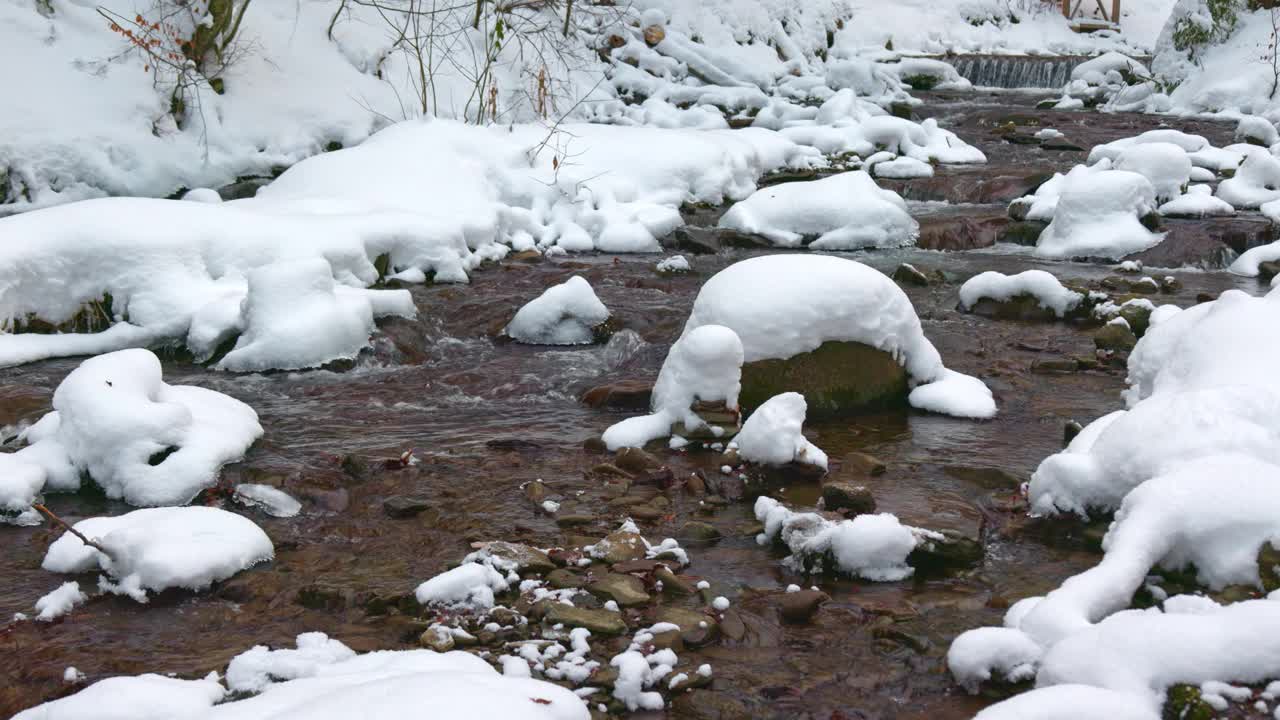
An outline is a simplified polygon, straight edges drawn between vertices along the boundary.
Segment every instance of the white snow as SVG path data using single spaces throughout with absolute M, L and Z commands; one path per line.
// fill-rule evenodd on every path
M 494 592 L 505 590 L 509 587 L 508 579 L 488 564 L 477 562 L 468 562 L 435 576 L 419 585 L 414 592 L 418 602 L 425 605 L 434 604 L 480 609 L 488 609 L 494 606 Z
M 814 465 L 823 469 L 827 469 L 828 459 L 825 453 L 801 434 L 807 408 L 804 397 L 800 393 L 789 392 L 772 397 L 755 409 L 745 422 L 730 447 L 736 448 L 740 457 L 746 461 L 769 465 L 783 465 L 793 462 Z
M 1172 217 L 1194 217 L 1199 218 L 1215 216 L 1228 216 L 1233 215 L 1237 212 L 1233 206 L 1220 198 L 1213 195 L 1210 187 L 1206 185 L 1191 185 L 1186 193 L 1164 203 L 1157 210 L 1162 215 Z
M 913 244 L 918 234 L 918 224 L 907 212 L 905 202 L 894 192 L 879 188 L 867 173 L 854 170 L 818 180 L 786 183 L 762 189 L 731 207 L 718 222 L 720 227 L 762 235 L 779 247 L 800 247 L 806 240 L 810 249 L 843 250 L 870 247 L 899 247 Z
M 505 330 L 506 335 L 521 343 L 547 345 L 565 345 L 588 344 L 593 343 L 593 329 L 609 320 L 610 312 L 597 297 L 588 282 L 580 276 L 575 275 L 563 283 L 549 288 L 536 298 L 520 308 Z
M 1042 270 L 1028 270 L 1014 275 L 1007 275 L 994 271 L 986 271 L 967 280 L 961 287 L 959 293 L 961 307 L 970 309 L 984 298 L 999 301 L 1007 301 L 1015 297 L 1026 295 L 1036 298 L 1040 307 L 1052 310 L 1059 318 L 1078 306 L 1084 299 L 1083 294 L 1067 289 L 1054 275 Z
M 977 419 L 988 419 L 997 415 L 997 407 L 991 390 L 979 379 L 969 375 L 946 369 L 941 377 L 933 382 L 915 387 L 908 395 L 908 401 L 911 406 L 925 411 L 949 415 L 955 417 Z
M 1138 219 L 1156 209 L 1156 191 L 1146 177 L 1137 173 L 1119 170 L 1106 170 L 1082 176 L 1067 175 L 1049 225 L 1040 235 L 1036 248 L 1036 255 L 1054 258 L 1066 258 L 1078 256 L 1094 256 L 1114 259 L 1152 247 L 1160 241 L 1162 236 L 1147 230 Z
M 251 521 L 239 515 L 212 507 L 143 508 L 117 517 L 94 517 L 75 523 L 75 529 L 101 546 L 107 552 L 86 545 L 72 533 L 65 533 L 50 545 L 42 564 L 45 570 L 61 573 L 78 573 L 100 570 L 107 576 L 100 580 L 102 590 L 129 596 L 140 602 L 147 602 L 147 591 L 159 592 L 169 588 L 182 588 L 198 591 L 275 556 L 274 548 L 266 534 Z
M 896 581 L 911 576 L 914 571 L 905 560 L 918 543 L 914 528 L 902 525 L 894 515 L 886 513 L 860 515 L 851 520 L 829 521 L 814 513 L 798 513 L 785 508 L 777 500 L 762 496 L 756 500 L 754 510 L 756 518 L 765 524 L 764 532 L 757 539 L 762 544 L 778 539 L 792 552 L 790 561 L 797 570 L 807 559 L 815 559 L 820 563 L 822 557 L 829 553 L 835 565 L 828 569 L 875 581 Z
M 659 272 L 668 273 L 684 273 L 691 271 L 691 266 L 688 260 L 682 255 L 674 255 L 658 262 L 655 269 Z
M 78 582 L 71 581 L 64 583 L 57 588 L 36 601 L 35 606 L 37 613 L 36 620 L 50 621 L 68 613 L 77 605 L 87 601 L 88 596 L 82 592 Z
M 18 465 L 16 473 L 0 485 L 0 496 L 7 510 L 29 501 L 39 469 L 48 491 L 73 491 L 79 488 L 82 475 L 87 475 L 111 497 L 138 506 L 183 504 L 217 481 L 221 465 L 238 460 L 262 432 L 255 412 L 244 403 L 217 392 L 192 386 L 172 386 L 163 382 L 160 362 L 152 352 L 133 348 L 88 359 L 62 381 L 53 395 L 53 411 L 22 433 L 29 445 L 10 455 L 0 455 L 8 466 Z
M 168 720 L 197 717 L 209 711 L 211 707 L 225 696 L 226 690 L 214 679 L 186 680 L 154 674 L 115 677 L 101 680 L 70 696 L 49 702 L 18 713 L 13 720 Z
M 1240 165 L 1233 176 L 1222 181 L 1218 187 L 1217 196 L 1237 208 L 1256 208 L 1280 198 L 1280 161 L 1264 151 L 1248 155 Z
M 741 341 L 733 330 L 720 325 L 706 325 L 686 334 L 673 345 L 661 369 L 652 394 L 652 414 L 626 419 L 605 430 L 603 439 L 610 451 L 625 447 L 640 447 L 649 441 L 669 435 L 673 424 L 681 421 L 687 428 L 696 429 L 706 424 L 690 408 L 698 400 L 710 402 L 723 401 L 728 408 L 737 409 L 744 350 Z
M 1120 151 L 1114 162 L 1115 170 L 1134 172 L 1143 176 L 1152 184 L 1158 201 L 1167 201 L 1180 195 L 1190 180 L 1192 163 L 1183 148 L 1172 143 L 1162 142 L 1146 142 L 1134 144 Z

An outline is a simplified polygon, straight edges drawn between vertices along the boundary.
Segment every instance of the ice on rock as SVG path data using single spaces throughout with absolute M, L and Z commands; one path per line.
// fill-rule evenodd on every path
M 518 342 L 529 344 L 550 345 L 566 345 L 589 344 L 595 341 L 595 329 L 610 319 L 610 312 L 595 294 L 587 280 L 575 275 L 565 282 L 547 289 L 540 296 L 521 307 L 504 331 L 507 335 Z
M 1093 256 L 1114 259 L 1149 248 L 1159 243 L 1163 236 L 1147 230 L 1138 219 L 1156 210 L 1156 191 L 1146 177 L 1137 173 L 1118 170 L 1108 170 L 1077 176 L 1068 175 L 1056 203 L 1050 224 L 1040 235 L 1036 248 L 1036 255 L 1054 258 Z
M 1076 308 L 1084 299 L 1083 294 L 1067 289 L 1054 275 L 1042 270 L 1028 270 L 1014 275 L 1007 275 L 994 271 L 986 271 L 967 280 L 959 291 L 960 305 L 965 309 L 970 309 L 983 299 L 1006 301 L 1021 295 L 1028 295 L 1035 298 L 1040 306 L 1053 311 L 1060 318 Z
M 367 290 L 343 286 L 335 283 L 330 263 L 321 257 L 266 265 L 250 271 L 247 280 L 247 294 L 243 302 L 244 329 L 233 349 L 215 366 L 220 369 L 241 372 L 281 369 L 288 370 L 317 367 L 336 360 L 351 360 L 368 344 L 375 329 L 374 318 L 387 315 L 416 316 L 416 310 L 407 290 Z
M 259 508 L 264 512 L 272 517 L 285 518 L 297 516 L 301 510 L 301 503 L 283 491 L 269 485 L 245 483 L 236 486 L 233 495 L 235 501 L 247 506 Z
M 807 407 L 803 396 L 793 391 L 775 396 L 756 408 L 747 419 L 730 447 L 736 447 L 740 457 L 750 462 L 777 466 L 794 462 L 816 466 L 825 470 L 828 464 L 828 458 L 822 450 L 803 436 L 802 429 Z
M 251 521 L 239 515 L 215 508 L 193 507 L 141 509 L 120 516 L 91 518 L 75 523 L 75 529 L 101 546 L 102 550 L 86 545 L 72 533 L 65 533 L 50 545 L 42 564 L 45 570 L 61 573 L 79 573 L 100 570 L 109 577 L 100 582 L 102 589 L 146 602 L 148 591 L 159 592 L 169 588 L 181 588 L 198 591 L 274 557 L 274 548 L 266 534 Z
M 729 409 L 737 409 L 744 347 L 732 329 L 717 325 L 706 325 L 693 332 L 688 332 L 672 346 L 655 382 L 651 403 L 653 414 L 626 419 L 605 430 L 603 439 L 610 451 L 625 447 L 641 447 L 648 441 L 668 436 L 674 423 L 681 423 L 692 429 L 706 424 L 691 408 L 696 401 L 721 402 Z
M 719 221 L 720 227 L 764 236 L 777 246 L 790 248 L 799 247 L 807 240 L 809 249 L 839 250 L 900 247 L 914 244 L 920 226 L 906 211 L 906 204 L 897 193 L 879 188 L 866 172 L 852 171 L 817 180 L 782 184 L 761 189 L 729 209 Z
M 20 467 L 25 464 L 40 468 L 46 479 L 45 491 L 78 490 L 82 474 L 92 478 L 109 496 L 138 507 L 188 503 L 199 491 L 214 484 L 223 465 L 238 460 L 263 431 L 253 410 L 244 403 L 215 391 L 189 386 L 172 386 L 163 382 L 160 360 L 149 350 L 131 349 L 90 358 L 67 376 L 53 393 L 53 411 L 23 433 L 29 445 L 4 459 L 7 465 L 19 464 L 19 472 L 0 486 L 7 506 L 24 498 L 26 492 L 13 492 L 14 478 L 34 479 L 33 473 Z

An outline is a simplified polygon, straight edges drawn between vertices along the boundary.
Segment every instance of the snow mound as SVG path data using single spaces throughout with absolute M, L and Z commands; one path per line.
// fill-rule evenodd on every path
M 908 401 L 911 406 L 925 411 L 949 415 L 955 417 L 977 419 L 988 419 L 997 415 L 997 407 L 991 390 L 979 379 L 969 375 L 946 369 L 940 379 L 913 389 L 908 396 Z
M 250 567 L 274 557 L 274 548 L 266 534 L 251 521 L 239 515 L 211 507 L 137 509 L 122 516 L 89 518 L 74 524 L 75 529 L 101 546 L 102 550 L 86 545 L 72 533 L 66 533 L 50 545 L 42 564 L 45 570 L 61 573 L 78 573 L 100 570 L 110 577 L 99 584 L 106 591 L 129 596 L 140 602 L 147 602 L 147 591 L 159 592 L 169 588 L 182 588 L 198 591 Z
M 914 244 L 919 226 L 906 210 L 906 203 L 894 192 L 881 189 L 866 172 L 854 171 L 812 181 L 786 183 L 762 189 L 731 207 L 719 221 L 719 227 L 762 235 L 778 246 L 792 248 L 807 243 L 809 248 L 819 250 L 901 247 Z
M 490 609 L 495 605 L 494 592 L 508 589 L 509 579 L 495 569 L 491 564 L 482 562 L 466 562 L 458 567 L 437 575 L 419 585 L 415 591 L 415 596 L 420 604 L 481 609 Z
M 745 422 L 730 447 L 736 447 L 741 458 L 748 461 L 768 465 L 783 465 L 793 462 L 813 465 L 826 470 L 829 461 L 825 453 L 803 436 L 802 430 L 807 408 L 804 397 L 798 393 L 789 392 L 772 397 L 755 409 Z
M 1235 215 L 1236 211 L 1233 206 L 1220 198 L 1214 196 L 1210 187 L 1206 185 L 1191 185 L 1186 193 L 1166 202 L 1159 207 L 1158 211 L 1162 216 L 1171 217 L 1189 217 L 1198 218 Z
M 235 371 L 252 371 L 272 369 L 292 370 L 319 366 L 338 359 L 353 360 L 360 350 L 368 346 L 370 336 L 375 330 L 374 317 L 392 314 L 414 318 L 416 310 L 407 290 L 374 291 L 343 287 L 335 284 L 329 263 L 320 257 L 306 260 L 278 263 L 253 269 L 247 277 L 248 293 L 243 301 L 244 329 L 235 346 L 215 367 Z
M 77 605 L 84 602 L 89 598 L 81 590 L 78 582 L 73 581 L 64 583 L 54 590 L 38 599 L 35 604 L 36 620 L 49 621 L 68 613 Z
M 723 401 L 728 409 L 737 409 L 744 352 L 741 340 L 733 330 L 720 325 L 705 325 L 686 334 L 674 343 L 666 358 L 655 383 L 651 403 L 653 414 L 628 419 L 611 426 L 602 437 L 610 451 L 624 447 L 641 447 L 649 441 L 669 435 L 673 424 L 679 422 L 693 430 L 706 424 L 691 408 L 696 401 L 716 402 Z
M 1137 173 L 1118 170 L 1107 170 L 1073 178 L 1069 174 L 1054 209 L 1052 219 L 1037 241 L 1036 254 L 1043 257 L 1062 258 L 1081 256 L 1094 256 L 1114 259 L 1152 247 L 1160 242 L 1163 236 L 1150 232 L 1138 219 L 1156 210 L 1156 192 L 1147 178 Z
M 1280 161 L 1265 152 L 1255 152 L 1245 158 L 1233 176 L 1222 181 L 1218 187 L 1217 196 L 1236 208 L 1254 209 L 1280 198 Z
M 17 714 L 12 720 L 169 720 L 202 716 L 226 695 L 226 690 L 215 679 L 185 680 L 154 674 L 108 678 L 97 682 L 70 696 L 46 703 Z
M 255 411 L 240 401 L 204 388 L 164 384 L 159 359 L 150 351 L 133 348 L 88 359 L 62 381 L 53 395 L 53 410 L 22 435 L 29 445 L 12 454 L 0 456 L 6 465 L 18 465 L 17 472 L 0 484 L 0 499 L 10 511 L 31 500 L 35 480 L 43 474 L 46 491 L 75 491 L 85 474 L 105 490 L 107 496 L 137 506 L 178 505 L 190 501 L 199 491 L 214 484 L 223 465 L 238 460 L 262 433 Z
M 1192 167 L 1192 162 L 1183 148 L 1172 143 L 1162 142 L 1149 142 L 1135 144 L 1122 150 L 1113 163 L 1116 170 L 1134 172 L 1144 177 L 1151 183 L 1158 201 L 1167 201 L 1181 195 L 1184 187 L 1189 184 Z
M 1063 286 L 1053 274 L 1040 270 L 1028 270 L 1014 275 L 1007 275 L 994 271 L 987 271 L 971 278 L 962 285 L 959 293 L 961 308 L 970 309 L 982 299 L 1006 301 L 1022 294 L 1036 298 L 1040 306 L 1051 310 L 1060 318 L 1078 306 L 1084 300 L 1084 296 Z
M 575 275 L 562 284 L 554 286 L 543 292 L 540 296 L 521 307 L 505 330 L 508 336 L 521 343 L 547 345 L 565 345 L 588 344 L 594 342 L 595 328 L 606 322 L 611 313 L 597 297 L 590 285 L 584 278 Z

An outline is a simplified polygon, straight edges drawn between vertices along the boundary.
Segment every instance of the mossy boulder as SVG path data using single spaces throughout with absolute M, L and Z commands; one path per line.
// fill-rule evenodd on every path
M 1028 294 L 1019 294 L 1004 300 L 999 300 L 992 298 L 980 298 L 967 310 L 974 314 L 995 319 L 1006 320 L 1052 322 L 1058 319 L 1057 315 L 1053 309 L 1041 305 L 1038 297 Z
M 739 400 L 743 408 L 755 408 L 777 394 L 792 391 L 804 394 L 808 407 L 808 417 L 830 417 L 905 404 L 908 391 L 908 377 L 906 371 L 891 354 L 857 342 L 829 341 L 812 351 L 799 354 L 786 359 L 768 359 L 745 363 L 742 368 L 742 388 Z

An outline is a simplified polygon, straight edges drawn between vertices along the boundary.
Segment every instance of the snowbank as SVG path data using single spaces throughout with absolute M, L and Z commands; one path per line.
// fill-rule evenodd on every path
M 67 532 L 51 544 L 42 563 L 43 569 L 61 573 L 78 573 L 100 570 L 106 575 L 99 583 L 103 590 L 129 596 L 140 602 L 147 602 L 147 591 L 159 592 L 169 588 L 202 590 L 241 571 L 274 557 L 274 548 L 266 534 L 251 521 L 239 515 L 211 507 L 183 507 L 136 510 L 121 516 L 88 518 L 75 524 L 75 529 L 101 546 L 102 550 L 86 545 L 75 535 Z
M 793 391 L 773 397 L 759 406 L 747 419 L 730 447 L 736 447 L 741 458 L 747 461 L 768 465 L 783 465 L 793 462 L 813 465 L 826 470 L 828 462 L 826 454 L 803 436 L 802 429 L 807 407 L 803 396 Z
M 383 717 L 410 716 L 429 706 L 434 717 L 451 720 L 481 717 L 538 720 L 586 720 L 591 716 L 585 704 L 571 690 L 543 681 L 501 675 L 482 659 L 464 652 L 437 653 L 429 650 L 380 651 L 357 655 L 341 643 L 319 633 L 298 635 L 297 650 L 257 647 L 234 658 L 227 670 L 227 689 L 220 684 L 215 673 L 205 680 L 190 681 L 151 675 L 111 678 L 94 684 L 75 694 L 20 713 L 15 720 L 168 720 L 175 718 L 205 718 L 209 720 L 261 720 L 291 718 L 314 720 L 338 720 L 360 716 Z M 258 694 L 221 703 L 228 690 Z
M 88 359 L 65 378 L 53 394 L 53 410 L 21 435 L 29 445 L 0 459 L 15 472 L 0 483 L 0 503 L 11 512 L 30 502 L 41 489 L 34 483 L 42 478 L 44 491 L 76 491 L 87 474 L 108 496 L 138 506 L 177 505 L 190 501 L 199 491 L 216 483 L 222 465 L 238 460 L 263 432 L 255 412 L 242 402 L 210 390 L 189 386 L 171 386 L 163 382 L 159 358 L 149 351 L 134 348 Z
M 520 343 L 546 345 L 566 345 L 589 344 L 595 341 L 595 329 L 609 320 L 610 312 L 597 297 L 590 285 L 584 278 L 575 275 L 562 284 L 554 286 L 543 292 L 540 296 L 521 307 L 505 330 L 505 334 Z
M 814 250 L 842 250 L 901 247 L 914 244 L 919 230 L 918 224 L 907 212 L 905 201 L 895 192 L 881 189 L 866 172 L 853 171 L 813 181 L 786 183 L 759 190 L 733 206 L 720 218 L 719 227 L 762 235 L 779 247 L 793 248 L 805 244 Z

